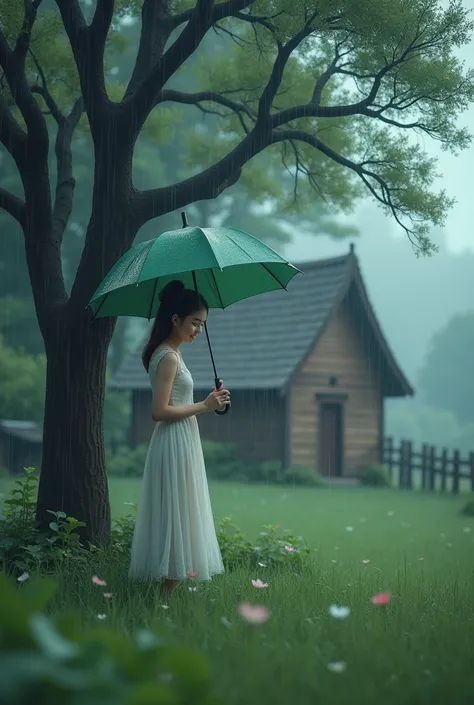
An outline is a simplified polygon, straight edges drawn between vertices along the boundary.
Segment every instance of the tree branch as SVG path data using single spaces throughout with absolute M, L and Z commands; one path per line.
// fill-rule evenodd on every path
M 30 54 L 33 60 L 41 80 L 41 86 L 35 86 L 31 87 L 32 93 L 40 94 L 47 106 L 52 117 L 59 123 L 63 117 L 64 117 L 52 95 L 48 88 L 46 76 L 35 55 L 30 48 Z
M 0 187 L 0 209 L 3 210 L 13 217 L 20 225 L 23 228 L 25 224 L 26 212 L 25 202 L 8 191 Z
M 19 109 L 26 124 L 28 132 L 28 149 L 42 160 L 47 160 L 49 144 L 49 137 L 46 122 L 40 108 L 29 87 L 26 78 L 24 68 L 24 59 L 22 55 L 18 56 L 9 46 L 4 33 L 0 28 L 0 67 L 2 68 L 14 100 Z
M 88 27 L 79 4 L 78 0 L 56 0 L 71 47 L 79 75 L 82 93 L 92 132 L 97 119 L 101 112 L 101 108 L 110 103 L 105 87 L 104 66 L 104 56 L 106 41 L 113 16 L 114 6 L 114 0 L 98 0 L 93 20 Z
M 365 168 L 364 164 L 359 164 L 345 157 L 337 152 L 313 135 L 302 130 L 294 129 L 285 129 L 283 130 L 274 130 L 272 134 L 272 144 L 290 140 L 302 141 L 314 148 L 335 162 L 357 174 L 363 182 L 375 199 L 385 207 L 389 208 L 395 220 L 405 231 L 409 237 L 411 242 L 413 233 L 400 218 L 400 209 L 394 202 L 392 196 L 392 191 L 384 179 L 374 172 Z M 372 181 L 375 181 L 378 186 L 379 190 L 373 185 Z
M 196 5 L 192 11 L 183 13 L 187 19 L 178 22 L 187 21 L 186 26 L 176 40 L 156 63 L 131 96 L 124 100 L 124 104 L 128 103 L 127 114 L 129 121 L 133 121 L 137 135 L 146 119 L 156 103 L 157 97 L 167 82 L 174 74 L 194 52 L 211 26 L 220 20 L 252 4 L 256 0 L 231 0 L 215 5 L 213 0 L 197 0 Z M 171 21 L 171 27 L 178 26 Z
M 214 4 L 212 24 L 213 24 L 227 17 L 235 16 L 243 10 L 255 3 L 255 0 L 227 0 L 227 1 Z M 192 8 L 172 17 L 170 21 L 173 30 L 177 28 L 182 24 L 186 22 L 189 22 L 194 12 L 195 8 Z
M 23 166 L 25 157 L 27 140 L 27 134 L 17 122 L 13 116 L 6 100 L 0 89 L 0 141 L 12 156 L 19 169 Z
M 24 0 L 24 17 L 21 29 L 14 49 L 14 53 L 22 69 L 24 69 L 25 60 L 30 46 L 31 37 L 31 33 L 37 15 L 37 11 L 43 0 Z
M 202 91 L 194 93 L 189 93 L 167 89 L 160 92 L 157 105 L 167 102 L 173 102 L 183 104 L 199 106 L 201 102 L 213 102 L 229 109 L 238 115 L 244 113 L 254 122 L 257 116 L 255 112 L 248 106 L 241 102 L 234 101 L 219 93 L 212 91 Z
M 68 117 L 62 117 L 58 124 L 58 130 L 55 145 L 55 152 L 57 164 L 57 180 L 52 220 L 54 234 L 60 244 L 69 220 L 73 205 L 73 199 L 76 180 L 73 175 L 72 148 L 72 140 L 75 129 L 84 111 L 84 102 L 81 95 L 76 101 Z

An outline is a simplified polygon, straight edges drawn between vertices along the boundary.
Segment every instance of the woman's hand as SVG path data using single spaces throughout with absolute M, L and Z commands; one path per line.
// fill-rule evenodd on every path
M 212 391 L 203 403 L 208 411 L 213 411 L 223 409 L 230 401 L 230 392 L 225 389 L 219 388 Z

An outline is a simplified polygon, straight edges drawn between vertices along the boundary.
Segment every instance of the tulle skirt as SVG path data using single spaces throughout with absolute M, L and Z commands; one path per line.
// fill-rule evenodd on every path
M 156 424 L 148 449 L 132 545 L 129 576 L 134 579 L 148 581 L 164 579 L 185 580 L 188 573 L 197 573 L 196 580 L 208 580 L 214 575 L 224 572 L 221 554 L 217 540 L 197 419 L 193 417 L 176 422 Z

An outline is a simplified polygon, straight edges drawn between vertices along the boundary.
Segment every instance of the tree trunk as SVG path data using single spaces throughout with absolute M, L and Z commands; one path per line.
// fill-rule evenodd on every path
M 105 463 L 103 432 L 103 413 L 107 351 L 114 327 L 114 321 L 110 319 L 92 321 L 90 312 L 84 310 L 73 315 L 66 309 L 63 323 L 58 326 L 56 335 L 49 334 L 46 341 L 47 359 L 47 377 L 43 439 L 43 449 L 37 508 L 37 520 L 43 528 L 53 519 L 47 510 L 62 511 L 87 524 L 82 533 L 82 539 L 97 545 L 105 545 L 110 535 L 111 519 Z

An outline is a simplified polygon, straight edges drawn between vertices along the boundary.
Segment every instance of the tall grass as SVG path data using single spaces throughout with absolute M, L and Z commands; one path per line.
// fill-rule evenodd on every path
M 59 574 L 60 590 L 51 608 L 55 613 L 79 609 L 85 622 L 94 623 L 104 614 L 107 623 L 129 634 L 147 625 L 169 641 L 197 647 L 209 656 L 216 693 L 230 705 L 312 705 L 319 702 L 330 705 L 392 705 L 464 705 L 473 702 L 474 686 L 474 520 L 459 516 L 462 500 L 386 490 L 319 490 L 223 485 L 211 485 L 215 516 L 230 515 L 253 539 L 264 523 L 278 523 L 304 536 L 313 551 L 310 564 L 302 574 L 260 567 L 259 574 L 242 566 L 203 585 L 192 581 L 180 586 L 168 607 L 155 587 L 128 582 L 126 566 L 103 556 L 99 570 L 108 587 L 102 589 L 92 584 L 92 574 Z M 123 502 L 137 500 L 138 484 L 125 481 L 110 485 L 115 515 L 127 509 Z M 241 601 L 264 604 L 271 613 L 268 621 L 257 626 L 245 623 L 236 610 Z M 336 620 L 327 612 L 331 604 L 350 606 L 349 618 Z M 393 596 L 386 608 L 372 605 L 370 597 L 387 589 Z M 259 577 L 266 582 L 269 588 L 254 589 L 251 580 Z M 332 672 L 327 666 L 338 662 L 340 672 Z M 104 590 L 114 593 L 110 600 L 103 596 Z

